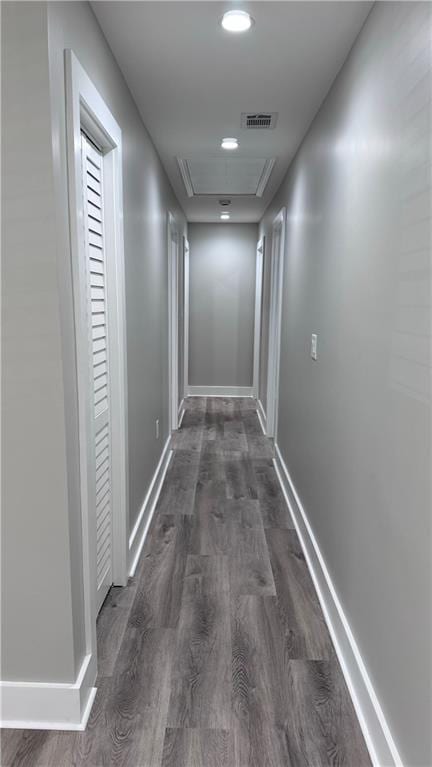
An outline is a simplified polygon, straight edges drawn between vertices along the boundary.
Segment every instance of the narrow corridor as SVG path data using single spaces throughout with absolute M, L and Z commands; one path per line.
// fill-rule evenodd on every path
M 273 467 L 271 442 L 261 433 L 253 399 L 188 398 L 182 427 L 175 436 L 174 453 L 136 575 L 125 589 L 112 588 L 98 620 L 99 665 L 98 692 L 86 733 L 8 730 L 3 745 L 3 767 L 127 766 L 134 767 L 313 767 L 341 765 L 365 767 L 371 763 L 286 505 Z
M 0 767 L 432 767 L 432 354 L 432 144 L 431 140 L 432 2 L 345 0 L 338 2 L 93 0 L 1 2 L 2 261 Z

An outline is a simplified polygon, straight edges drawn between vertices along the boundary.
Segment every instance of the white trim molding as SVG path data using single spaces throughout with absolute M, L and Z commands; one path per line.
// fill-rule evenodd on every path
M 179 393 L 178 380 L 179 376 L 178 333 L 179 329 L 178 324 L 178 273 L 179 251 L 179 238 L 175 216 L 168 210 L 167 252 L 168 266 L 168 352 L 169 388 L 169 417 L 170 431 L 175 431 L 178 427 L 178 399 Z
M 272 171 L 276 161 L 273 157 L 269 159 L 267 159 L 257 186 L 255 194 L 258 198 L 262 197 L 266 188 L 268 182 Z
M 269 316 L 269 338 L 267 384 L 267 432 L 269 437 L 277 440 L 279 398 L 280 356 L 281 338 L 283 279 L 285 252 L 286 210 L 284 206 L 273 220 L 272 231 L 271 263 L 270 303 Z
M 188 386 L 188 396 L 215 397 L 253 397 L 253 386 L 246 387 L 242 386 Z
M 189 243 L 186 237 L 183 236 L 184 275 L 184 294 L 183 298 L 184 302 L 184 347 L 183 351 L 184 359 L 184 366 L 183 395 L 187 397 L 189 370 L 189 293 L 190 271 L 189 262 L 190 264 L 190 250 Z
M 194 197 L 194 191 L 188 165 L 187 160 L 177 157 L 177 161 L 179 169 L 185 188 L 188 197 Z
M 96 673 L 96 664 L 94 655 L 88 654 L 84 658 L 76 683 L 16 682 L 1 681 L 0 686 L 0 699 L 1 705 L 0 726 L 4 728 L 25 729 L 68 730 L 85 730 L 88 719 L 97 690 L 95 686 Z
M 93 383 L 89 376 L 87 310 L 85 267 L 86 255 L 82 227 L 84 214 L 82 188 L 81 130 L 85 129 L 99 147 L 104 157 L 104 178 L 107 184 L 106 205 L 106 220 L 110 229 L 106 238 L 110 311 L 108 321 L 109 356 L 111 360 L 110 370 L 111 426 L 113 445 L 112 455 L 113 501 L 112 517 L 113 529 L 113 582 L 117 585 L 125 585 L 127 581 L 127 520 L 128 514 L 127 447 L 128 443 L 126 337 L 123 224 L 122 151 L 122 131 L 95 86 L 72 51 L 65 50 L 67 154 L 71 256 L 77 366 L 78 418 L 80 453 L 80 507 L 82 529 L 85 642 L 89 668 L 93 675 L 90 686 L 83 682 L 83 688 L 92 687 L 96 674 L 97 641 L 96 634 L 96 517 L 93 513 L 95 494 L 94 447 L 94 418 L 92 397 Z M 81 686 L 77 681 L 76 685 L 50 685 L 46 687 L 39 685 L 41 703 L 39 716 L 35 711 L 34 721 L 49 721 L 60 723 L 62 729 L 69 720 L 79 730 L 85 718 L 85 706 L 91 707 L 95 693 L 87 693 L 85 705 L 82 699 Z M 8 691 L 9 699 L 24 704 L 26 699 L 14 688 Z M 66 698 L 73 702 L 70 709 L 61 711 Z M 24 711 L 15 718 L 20 721 L 28 720 Z M 31 692 L 31 697 L 36 704 L 38 693 Z M 27 686 L 28 694 L 35 688 Z
M 265 239 L 264 237 L 257 242 L 256 257 L 256 269 L 255 292 L 254 330 L 254 343 L 253 366 L 253 396 L 258 399 L 259 391 L 260 350 L 261 346 L 261 325 L 262 303 L 262 287 L 263 275 L 264 253 L 264 245 Z
M 276 446 L 274 463 L 277 475 L 293 522 L 298 535 L 342 670 L 374 767 L 404 767 L 377 696 L 332 580 L 326 563 L 296 489 L 277 445 Z
M 184 398 L 183 398 L 180 403 L 178 409 L 178 428 L 180 428 L 183 418 L 185 414 L 185 407 Z
M 257 402 L 257 414 L 264 436 L 267 436 L 267 419 L 266 414 L 264 408 L 260 399 L 258 399 Z
M 166 442 L 145 498 L 129 539 L 129 575 L 133 577 L 138 562 L 159 497 L 168 467 L 172 457 L 173 452 L 171 448 L 171 437 L 169 437 Z

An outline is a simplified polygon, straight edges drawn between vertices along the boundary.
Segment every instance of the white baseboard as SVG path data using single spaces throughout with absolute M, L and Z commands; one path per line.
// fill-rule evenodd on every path
M 353 634 L 330 576 L 327 566 L 299 497 L 277 445 L 276 444 L 274 464 L 294 525 L 296 529 L 333 642 L 374 767 L 404 767 L 397 749 Z
M 253 387 L 227 386 L 188 386 L 188 396 L 217 397 L 253 397 Z
M 88 655 L 84 658 L 76 683 L 68 684 L 64 683 L 30 682 L 12 682 L 4 681 L 0 682 L 0 727 L 5 728 L 26 729 L 63 730 L 84 730 L 86 726 L 96 693 L 95 683 L 97 670 L 94 656 Z
M 184 398 L 183 398 L 180 403 L 178 409 L 178 428 L 180 428 L 184 415 L 185 415 Z
M 0 682 L 0 726 L 6 728 L 60 730 L 84 730 L 86 726 L 96 693 L 95 683 L 97 672 L 94 656 L 88 655 L 84 660 L 76 682 L 71 684 L 61 683 L 13 682 L 5 681 Z M 166 442 L 136 523 L 129 539 L 129 575 L 133 575 L 138 562 L 173 452 L 170 448 L 171 437 Z
M 263 407 L 262 403 L 260 399 L 257 399 L 257 415 L 264 435 L 266 436 L 267 420 L 266 414 Z
M 166 442 L 159 462 L 154 474 L 140 512 L 129 539 L 129 575 L 133 576 L 141 553 L 162 486 L 173 452 L 170 448 L 171 440 L 170 436 Z

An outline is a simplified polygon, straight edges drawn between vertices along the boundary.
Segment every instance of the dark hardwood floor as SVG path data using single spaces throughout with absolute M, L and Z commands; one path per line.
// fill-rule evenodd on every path
M 301 550 L 273 468 L 271 443 L 262 435 L 252 400 L 240 399 L 188 399 L 182 427 L 174 439 L 175 450 L 137 572 L 125 589 L 112 588 L 98 619 L 99 666 L 98 693 L 85 733 L 9 730 L 2 733 L 2 767 L 264 767 L 370 767 L 371 763 Z

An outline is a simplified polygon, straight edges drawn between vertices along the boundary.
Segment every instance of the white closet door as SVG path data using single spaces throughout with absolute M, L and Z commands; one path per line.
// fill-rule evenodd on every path
M 94 508 L 89 511 L 95 515 L 96 533 L 96 550 L 94 554 L 96 562 L 96 604 L 98 613 L 112 583 L 112 498 L 110 408 L 108 341 L 108 310 L 106 276 L 106 252 L 104 238 L 103 169 L 103 156 L 82 133 L 82 153 L 86 266 L 89 353 L 92 407 L 94 419 L 94 450 L 91 471 L 94 476 L 94 492 L 90 495 L 94 500 Z

